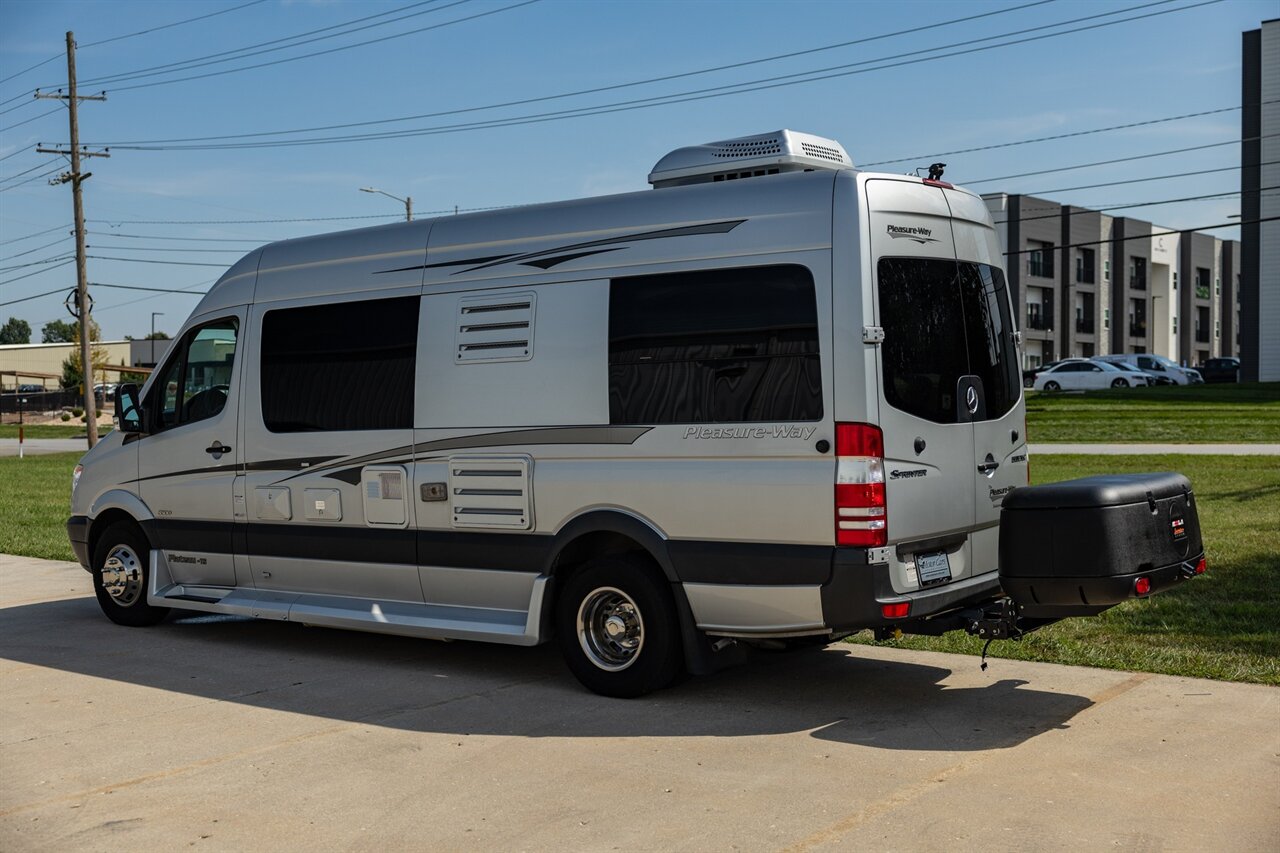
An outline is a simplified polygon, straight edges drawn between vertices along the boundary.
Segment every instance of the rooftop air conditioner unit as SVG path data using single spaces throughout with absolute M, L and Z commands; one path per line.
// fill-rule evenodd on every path
M 776 132 L 680 148 L 665 155 L 655 166 L 647 178 L 655 189 L 683 185 L 741 179 L 785 172 L 853 169 L 854 165 L 844 148 L 836 141 L 813 135 L 784 129 Z

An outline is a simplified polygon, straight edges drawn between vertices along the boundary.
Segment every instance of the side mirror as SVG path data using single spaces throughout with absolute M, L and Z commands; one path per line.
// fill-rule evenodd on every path
M 136 384 L 120 384 L 115 391 L 115 401 L 116 415 L 122 432 L 128 434 L 137 434 L 145 431 L 142 407 L 138 400 L 138 388 Z

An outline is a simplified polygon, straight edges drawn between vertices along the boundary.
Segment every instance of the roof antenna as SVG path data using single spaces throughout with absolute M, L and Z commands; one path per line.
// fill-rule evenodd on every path
M 939 180 L 943 177 L 944 170 L 947 164 L 943 163 L 934 163 L 929 166 L 928 180 L 935 181 Z

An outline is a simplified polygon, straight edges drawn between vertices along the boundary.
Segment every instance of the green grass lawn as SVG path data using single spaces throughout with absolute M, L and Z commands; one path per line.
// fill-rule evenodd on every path
M 86 425 L 74 419 L 71 423 L 63 425 L 58 424 L 24 425 L 24 438 L 83 438 L 86 434 Z M 7 423 L 0 425 L 0 438 L 18 438 L 19 424 Z M 99 425 L 99 432 L 100 436 L 110 431 L 113 427 L 109 425 Z
M 65 524 L 70 512 L 70 490 L 73 470 L 81 453 L 60 453 L 48 455 L 0 458 L 0 541 L 0 553 L 64 560 L 74 560 L 67 538 Z
M 1095 618 L 1073 618 L 1037 631 L 1019 642 L 1000 641 L 990 647 L 993 656 L 1276 684 L 1280 679 L 1280 457 L 1198 456 L 1037 456 L 1031 467 L 1036 482 L 1049 482 L 1105 472 L 1181 471 L 1194 483 L 1206 547 L 1209 573 L 1160 596 L 1121 605 Z M 79 454 L 68 453 L 24 458 L 0 458 L 0 552 L 52 559 L 73 560 L 64 525 L 69 512 L 70 478 Z M 978 654 L 982 642 L 955 632 L 943 638 L 904 638 L 889 644 L 911 648 Z M 866 632 L 851 641 L 872 642 Z
M 1280 443 L 1280 383 L 1225 384 L 1121 389 L 1074 393 L 1040 393 L 1028 391 L 1026 397 L 1028 439 L 1033 442 L 1094 442 L 1117 443 L 1150 442 L 1183 443 Z
M 1214 456 L 1038 456 L 1031 459 L 1034 482 L 1045 483 L 1095 474 L 1177 470 L 1189 477 L 1195 490 L 1207 556 L 1208 573 L 1160 596 L 1123 604 L 1095 618 L 1075 618 L 1041 629 L 1018 642 L 998 641 L 991 645 L 990 656 L 1273 684 L 1280 684 L 1280 457 Z M 907 648 L 978 654 L 983 642 L 956 632 L 937 638 L 907 637 L 887 643 Z M 850 639 L 854 642 L 872 643 L 868 632 Z

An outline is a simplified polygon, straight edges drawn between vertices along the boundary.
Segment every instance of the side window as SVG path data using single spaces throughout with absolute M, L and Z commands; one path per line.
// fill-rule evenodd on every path
M 412 428 L 419 307 L 419 296 L 413 296 L 270 310 L 265 314 L 262 329 L 261 362 L 261 404 L 265 426 L 272 432 L 340 431 Z
M 609 317 L 609 399 L 611 424 L 631 424 L 757 422 L 819 420 L 823 414 L 816 300 L 812 275 L 805 267 L 788 265 L 620 278 L 611 281 Z
M 234 317 L 200 326 L 187 332 L 172 352 L 151 392 L 151 417 L 157 431 L 210 418 L 221 412 L 225 405 L 230 384 L 237 340 L 238 324 Z
M 997 419 L 1011 410 L 1016 404 L 1021 392 L 1021 375 L 1017 365 L 1017 355 L 1004 276 L 1000 269 L 984 264 L 960 263 L 959 269 L 968 347 L 970 373 L 982 379 L 988 419 Z
M 895 408 L 936 423 L 954 423 L 957 419 L 955 396 L 959 377 L 968 374 L 968 350 L 960 291 L 956 284 L 958 271 L 956 261 L 916 258 L 882 258 L 878 264 L 880 319 L 886 337 L 881 347 L 884 393 L 887 402 Z

